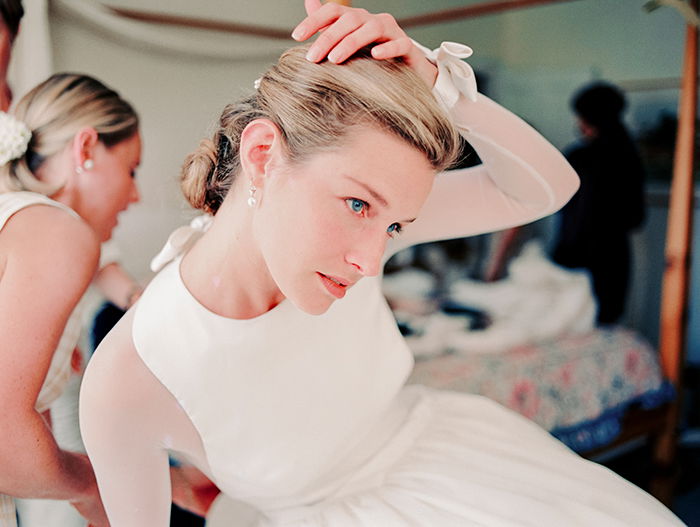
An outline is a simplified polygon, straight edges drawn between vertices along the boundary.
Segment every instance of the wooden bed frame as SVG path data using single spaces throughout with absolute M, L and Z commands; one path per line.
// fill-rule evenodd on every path
M 660 360 L 663 373 L 676 389 L 676 397 L 674 401 L 654 410 L 632 410 L 624 417 L 622 434 L 610 448 L 639 437 L 645 437 L 652 443 L 652 467 L 649 489 L 651 493 L 669 507 L 679 472 L 677 460 L 677 438 L 680 410 L 682 403 L 682 383 L 685 354 L 691 245 L 691 229 L 693 218 L 693 176 L 695 128 L 697 109 L 697 47 L 698 27 L 688 24 L 687 29 L 679 109 L 679 116 L 665 247 L 665 264 L 661 304 L 660 329 Z M 698 0 L 693 0 L 690 5 L 697 10 Z
M 687 29 L 679 107 L 678 131 L 676 140 L 665 246 L 665 266 L 661 302 L 659 352 L 661 368 L 665 377 L 673 384 L 677 396 L 672 401 L 652 410 L 637 408 L 628 410 L 622 421 L 622 432 L 616 440 L 605 446 L 581 454 L 588 458 L 596 458 L 632 442 L 642 439 L 648 442 L 652 452 L 648 486 L 649 492 L 666 505 L 670 507 L 679 473 L 677 458 L 678 426 L 683 392 L 683 370 L 685 355 L 691 246 L 692 234 L 694 185 L 693 178 L 695 127 L 697 111 L 697 67 L 698 27 L 688 24 Z M 509 247 L 517 236 L 518 227 L 503 233 L 486 273 L 486 279 L 496 279 L 502 272 Z M 698 0 L 691 0 L 691 7 L 697 11 Z

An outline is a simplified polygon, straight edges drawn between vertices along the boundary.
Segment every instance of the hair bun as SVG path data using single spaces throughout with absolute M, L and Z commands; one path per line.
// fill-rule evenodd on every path
M 217 158 L 216 147 L 211 139 L 202 139 L 197 149 L 187 156 L 184 162 L 181 173 L 181 187 L 186 198 L 193 208 L 204 210 L 207 212 L 213 212 L 207 205 L 207 182 L 211 179 L 217 164 Z
M 214 167 L 216 166 L 217 162 L 217 154 L 215 145 L 211 139 L 206 138 L 201 140 L 199 146 L 200 154 L 208 157 Z

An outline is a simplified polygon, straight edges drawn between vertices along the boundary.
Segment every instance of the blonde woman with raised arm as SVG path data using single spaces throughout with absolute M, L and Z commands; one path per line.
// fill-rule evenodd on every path
M 87 75 L 56 74 L 32 90 L 17 105 L 11 114 L 0 113 L 0 334 L 0 491 L 3 495 L 0 526 L 16 525 L 12 497 L 66 500 L 94 527 L 108 525 L 89 458 L 85 454 L 60 449 L 52 434 L 48 407 L 61 393 L 71 375 L 71 360 L 80 331 L 80 317 L 75 308 L 97 269 L 101 242 L 110 239 L 119 212 L 138 199 L 134 178 L 141 154 L 138 118 L 132 107 L 112 90 Z
M 583 460 L 529 421 L 481 397 L 403 386 L 413 361 L 380 290 L 381 262 L 401 247 L 430 240 L 465 236 L 531 221 L 558 210 L 578 188 L 577 176 L 559 153 L 523 121 L 477 92 L 471 69 L 459 59 L 470 54 L 467 47 L 449 43 L 427 54 L 410 40 L 390 16 L 306 0 L 308 16 L 292 35 L 302 41 L 325 29 L 312 45 L 290 49 L 262 76 L 253 95 L 225 107 L 216 133 L 186 160 L 182 176 L 184 194 L 208 215 L 175 232 L 153 264 L 162 270 L 104 342 L 89 365 L 81 396 L 81 427 L 113 527 L 167 527 L 170 497 L 168 452 L 176 452 L 206 473 L 223 493 L 259 510 L 258 526 L 446 526 L 681 525 L 659 502 L 602 467 Z M 483 166 L 436 176 L 457 156 L 459 131 L 476 148 Z M 231 517 L 219 525 L 237 525 Z

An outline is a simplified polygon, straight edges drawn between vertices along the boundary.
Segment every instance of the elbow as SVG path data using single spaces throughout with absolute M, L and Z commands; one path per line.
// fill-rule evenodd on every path
M 562 172 L 561 181 L 556 187 L 552 197 L 551 213 L 556 212 L 569 202 L 579 189 L 580 187 L 580 180 L 577 174 L 571 166 L 567 163 Z

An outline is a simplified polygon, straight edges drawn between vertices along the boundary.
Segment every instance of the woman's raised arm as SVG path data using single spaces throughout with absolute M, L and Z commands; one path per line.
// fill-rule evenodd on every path
M 473 100 L 462 94 L 450 111 L 454 121 L 462 134 L 477 152 L 483 163 L 472 168 L 446 172 L 438 175 L 430 195 L 415 223 L 406 228 L 403 234 L 390 247 L 391 253 L 411 245 L 443 239 L 456 238 L 500 230 L 534 221 L 555 212 L 565 204 L 579 187 L 578 176 L 561 153 L 534 129 L 517 116 L 481 94 L 477 94 Z
M 578 187 L 578 177 L 566 160 L 548 141 L 516 115 L 477 92 L 472 69 L 459 58 L 470 56 L 472 50 L 459 44 L 445 43 L 433 53 L 413 42 L 389 14 L 374 14 L 332 3 L 321 4 L 319 0 L 304 0 L 308 16 L 294 29 L 293 38 L 303 41 L 323 30 L 309 50 L 308 59 L 315 62 L 326 59 L 340 64 L 362 47 L 375 42 L 371 55 L 378 59 L 401 57 L 432 88 L 437 99 L 450 114 L 461 133 L 480 155 L 483 165 L 470 169 L 442 174 L 437 177 L 433 190 L 417 221 L 406 229 L 402 236 L 390 244 L 387 256 L 407 246 L 430 241 L 462 237 L 506 228 L 530 222 L 555 212 L 569 200 Z

